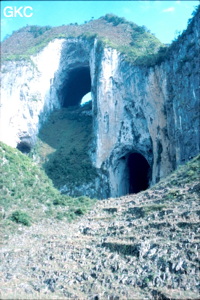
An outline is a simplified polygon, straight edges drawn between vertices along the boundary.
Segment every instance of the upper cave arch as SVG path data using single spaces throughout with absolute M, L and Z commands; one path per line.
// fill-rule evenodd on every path
M 91 80 L 90 71 L 89 67 L 78 67 L 70 70 L 66 79 L 60 92 L 61 94 L 61 99 L 63 108 L 64 107 L 75 106 L 80 105 L 81 101 L 81 100 L 85 95 L 91 91 Z

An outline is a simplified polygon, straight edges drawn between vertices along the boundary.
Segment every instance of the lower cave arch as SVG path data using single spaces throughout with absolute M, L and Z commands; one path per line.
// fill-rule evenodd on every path
M 113 177 L 111 177 L 111 187 L 112 191 L 111 194 L 116 197 L 125 195 L 138 193 L 142 191 L 147 189 L 150 185 L 152 173 L 151 165 L 150 164 L 145 157 L 145 156 L 138 152 L 134 151 L 129 151 L 124 155 L 119 158 L 116 162 L 116 166 L 114 169 Z M 150 160 L 151 162 L 151 157 Z
M 31 147 L 30 143 L 29 143 L 25 141 L 20 141 L 17 145 L 17 146 L 16 148 L 23 153 L 26 154 L 30 153 L 31 149 Z
M 127 158 L 127 166 L 129 185 L 129 194 L 137 193 L 141 191 L 145 190 L 149 187 L 150 177 L 150 166 L 147 160 L 146 159 L 142 154 L 138 153 L 130 153 Z

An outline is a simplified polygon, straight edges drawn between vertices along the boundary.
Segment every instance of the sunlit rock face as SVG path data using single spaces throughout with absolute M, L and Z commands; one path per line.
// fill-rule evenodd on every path
M 35 56 L 32 56 L 30 61 L 7 62 L 2 66 L 1 83 L 2 81 L 1 98 L 1 127 L 0 136 L 1 140 L 15 148 L 22 141 L 31 147 L 34 143 L 37 134 L 40 127 L 52 111 L 63 106 L 77 105 L 85 94 L 91 90 L 91 84 L 89 64 L 89 45 L 80 40 L 72 40 L 56 39 L 48 44 L 42 51 Z M 85 44 L 87 49 L 84 48 Z M 83 83 L 81 80 L 83 77 Z
M 58 69 L 60 61 L 63 40 L 56 40 L 49 43 L 45 49 L 37 55 L 31 58 L 31 61 L 7 62 L 2 66 L 1 83 L 2 81 L 1 98 L 1 121 L 0 137 L 2 141 L 14 147 L 21 143 L 27 144 L 31 148 L 34 142 L 40 126 L 44 122 L 46 118 L 53 109 L 60 107 L 60 104 L 54 89 L 53 82 L 55 73 Z
M 84 95 L 91 92 L 93 115 L 93 141 L 91 145 L 90 156 L 94 166 L 99 170 L 99 176 L 97 181 L 98 198 L 112 197 L 140 191 L 157 182 L 171 172 L 179 165 L 187 161 L 199 152 L 199 140 L 198 135 L 199 121 L 198 114 L 199 96 L 198 31 L 197 21 L 193 28 L 175 48 L 168 59 L 161 64 L 151 68 L 135 66 L 125 60 L 123 55 L 116 50 L 103 46 L 98 40 L 76 39 L 57 39 L 51 42 L 39 53 L 31 58 L 31 62 L 8 62 L 2 66 L 1 125 L 0 139 L 10 145 L 28 153 L 35 141 L 39 129 L 54 109 L 80 104 Z M 138 170 L 138 176 L 145 179 L 140 181 L 132 170 Z M 138 179 L 138 186 L 134 185 Z

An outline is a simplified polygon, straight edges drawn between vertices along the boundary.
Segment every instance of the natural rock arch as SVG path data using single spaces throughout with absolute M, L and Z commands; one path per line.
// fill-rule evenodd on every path
M 131 153 L 128 155 L 127 162 L 127 166 L 129 185 L 129 192 L 130 194 L 139 192 L 145 190 L 149 187 L 150 173 L 150 167 L 147 161 L 144 156 L 139 153 Z
M 75 106 L 80 104 L 83 97 L 84 96 L 91 91 L 91 80 L 90 71 L 89 67 L 78 67 L 73 69 L 69 72 L 67 77 L 60 92 L 62 100 L 61 99 L 63 108 L 64 107 Z
M 111 194 L 113 197 L 117 197 L 129 194 L 137 193 L 141 191 L 145 190 L 150 186 L 152 178 L 152 163 L 153 163 L 151 155 L 148 152 L 148 159 L 146 159 L 145 154 L 130 149 L 125 151 L 122 155 L 118 155 L 118 159 L 116 159 L 110 167 L 110 174 Z

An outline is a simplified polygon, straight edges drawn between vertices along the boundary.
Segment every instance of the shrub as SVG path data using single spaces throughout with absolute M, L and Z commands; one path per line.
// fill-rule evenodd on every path
M 92 41 L 99 36 L 97 35 L 99 34 L 95 33 L 85 32 L 83 33 L 77 37 L 79 38 L 86 39 L 88 41 Z M 69 38 L 68 36 L 67 38 Z
M 149 205 L 144 207 L 145 214 L 146 212 L 147 214 L 150 213 L 158 211 L 161 211 L 166 208 L 166 205 L 159 204 L 155 204 L 153 205 Z
M 115 26 L 119 25 L 120 24 L 125 24 L 128 22 L 124 19 L 126 18 L 122 18 L 117 16 L 113 14 L 107 14 L 102 18 L 105 20 L 110 23 L 111 23 Z
M 51 26 L 41 26 L 43 27 L 39 26 L 37 26 L 33 25 L 35 26 L 30 26 L 30 29 L 29 27 L 28 32 L 32 33 L 34 38 L 36 38 L 41 35 L 47 31 L 51 29 Z
M 57 198 L 53 200 L 53 204 L 55 205 L 66 206 L 68 205 L 68 202 L 71 198 L 67 196 L 59 196 L 61 197 L 57 197 Z
M 29 215 L 20 211 L 16 211 L 12 213 L 10 219 L 14 222 L 22 224 L 26 226 L 30 226 L 31 224 L 31 219 Z
M 76 210 L 75 209 L 74 213 L 79 216 L 83 215 L 85 213 L 83 209 L 80 208 Z

